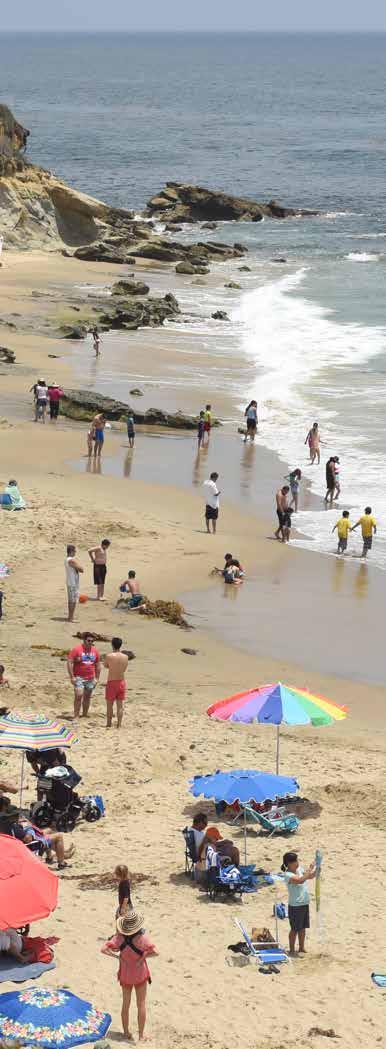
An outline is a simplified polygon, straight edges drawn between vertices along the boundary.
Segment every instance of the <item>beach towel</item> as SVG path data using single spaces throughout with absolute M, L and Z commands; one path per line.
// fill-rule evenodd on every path
M 19 983 L 31 979 L 37 979 L 43 974 L 55 968 L 56 964 L 54 960 L 47 963 L 37 962 L 26 964 L 20 962 L 6 954 L 0 954 L 0 983 L 8 981 Z

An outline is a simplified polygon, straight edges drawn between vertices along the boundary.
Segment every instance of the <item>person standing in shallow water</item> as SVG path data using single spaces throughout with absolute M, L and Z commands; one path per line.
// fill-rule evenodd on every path
M 206 500 L 205 513 L 206 528 L 208 535 L 211 531 L 210 524 L 212 524 L 212 533 L 216 534 L 218 516 L 219 514 L 219 501 L 220 491 L 218 490 L 217 483 L 219 476 L 217 472 L 212 472 L 209 478 L 204 482 L 203 486 Z
M 308 433 L 306 439 L 304 443 L 309 445 L 309 448 L 311 465 L 313 465 L 316 459 L 319 466 L 320 463 L 320 445 L 321 443 L 319 431 L 318 422 L 314 422 L 313 426 Z
M 253 444 L 256 435 L 257 423 L 258 423 L 257 414 L 257 402 L 253 399 L 249 404 L 245 410 L 245 413 L 247 429 L 246 434 L 244 438 L 244 443 L 247 443 L 248 437 Z
M 288 508 L 288 494 L 290 490 L 288 485 L 285 485 L 276 492 L 276 510 L 279 524 L 275 534 L 276 539 L 286 542 L 285 541 L 283 528 L 286 527 L 286 515 Z

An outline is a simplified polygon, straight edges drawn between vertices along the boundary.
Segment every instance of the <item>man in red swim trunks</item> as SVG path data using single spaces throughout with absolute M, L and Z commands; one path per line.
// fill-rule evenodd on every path
M 111 643 L 113 652 L 106 655 L 104 659 L 104 664 L 108 669 L 108 677 L 106 685 L 105 695 L 107 708 L 107 715 L 106 728 L 110 728 L 112 724 L 113 710 L 114 702 L 116 702 L 117 712 L 117 728 L 121 728 L 123 716 L 123 702 L 126 696 L 126 688 L 125 675 L 129 661 L 128 656 L 120 651 L 122 644 L 122 639 L 113 636 Z

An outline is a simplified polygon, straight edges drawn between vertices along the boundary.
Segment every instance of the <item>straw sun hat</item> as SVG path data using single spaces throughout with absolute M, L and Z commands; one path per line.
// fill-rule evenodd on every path
M 132 936 L 144 927 L 144 916 L 138 912 L 131 910 L 126 915 L 118 917 L 116 926 L 119 933 L 125 936 Z

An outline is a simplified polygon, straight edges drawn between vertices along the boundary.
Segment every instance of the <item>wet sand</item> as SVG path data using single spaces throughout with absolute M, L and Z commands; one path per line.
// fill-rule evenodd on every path
M 202 483 L 212 470 L 218 470 L 222 504 L 218 526 L 218 539 L 228 524 L 233 507 L 255 519 L 256 537 L 266 545 L 266 560 L 254 555 L 252 546 L 245 584 L 237 588 L 224 585 L 218 579 L 202 578 L 200 588 L 182 593 L 181 599 L 197 621 L 227 643 L 261 656 L 278 654 L 308 671 L 313 669 L 364 682 L 380 683 L 384 680 L 383 631 L 386 603 L 383 574 L 371 566 L 371 554 L 366 563 L 355 557 L 338 558 L 332 554 L 336 547 L 336 540 L 331 536 L 331 557 L 298 549 L 293 542 L 284 549 L 272 539 L 275 527 L 274 492 L 283 482 L 283 467 L 275 456 L 260 446 L 245 445 L 230 426 L 224 430 L 214 431 L 208 448 L 197 454 L 195 436 L 138 432 L 134 451 L 129 451 L 125 435 L 109 434 L 106 441 L 106 453 L 113 447 L 115 454 L 106 454 L 100 465 L 86 458 L 70 463 L 79 473 L 100 471 L 105 475 L 143 481 L 149 484 L 164 484 L 195 491 L 202 497 Z M 303 508 L 319 506 L 320 502 L 305 486 L 302 501 Z M 245 556 L 242 546 L 233 552 L 244 564 Z M 198 517 L 195 527 L 199 531 L 203 525 Z M 374 607 L 380 613 L 374 618 Z

